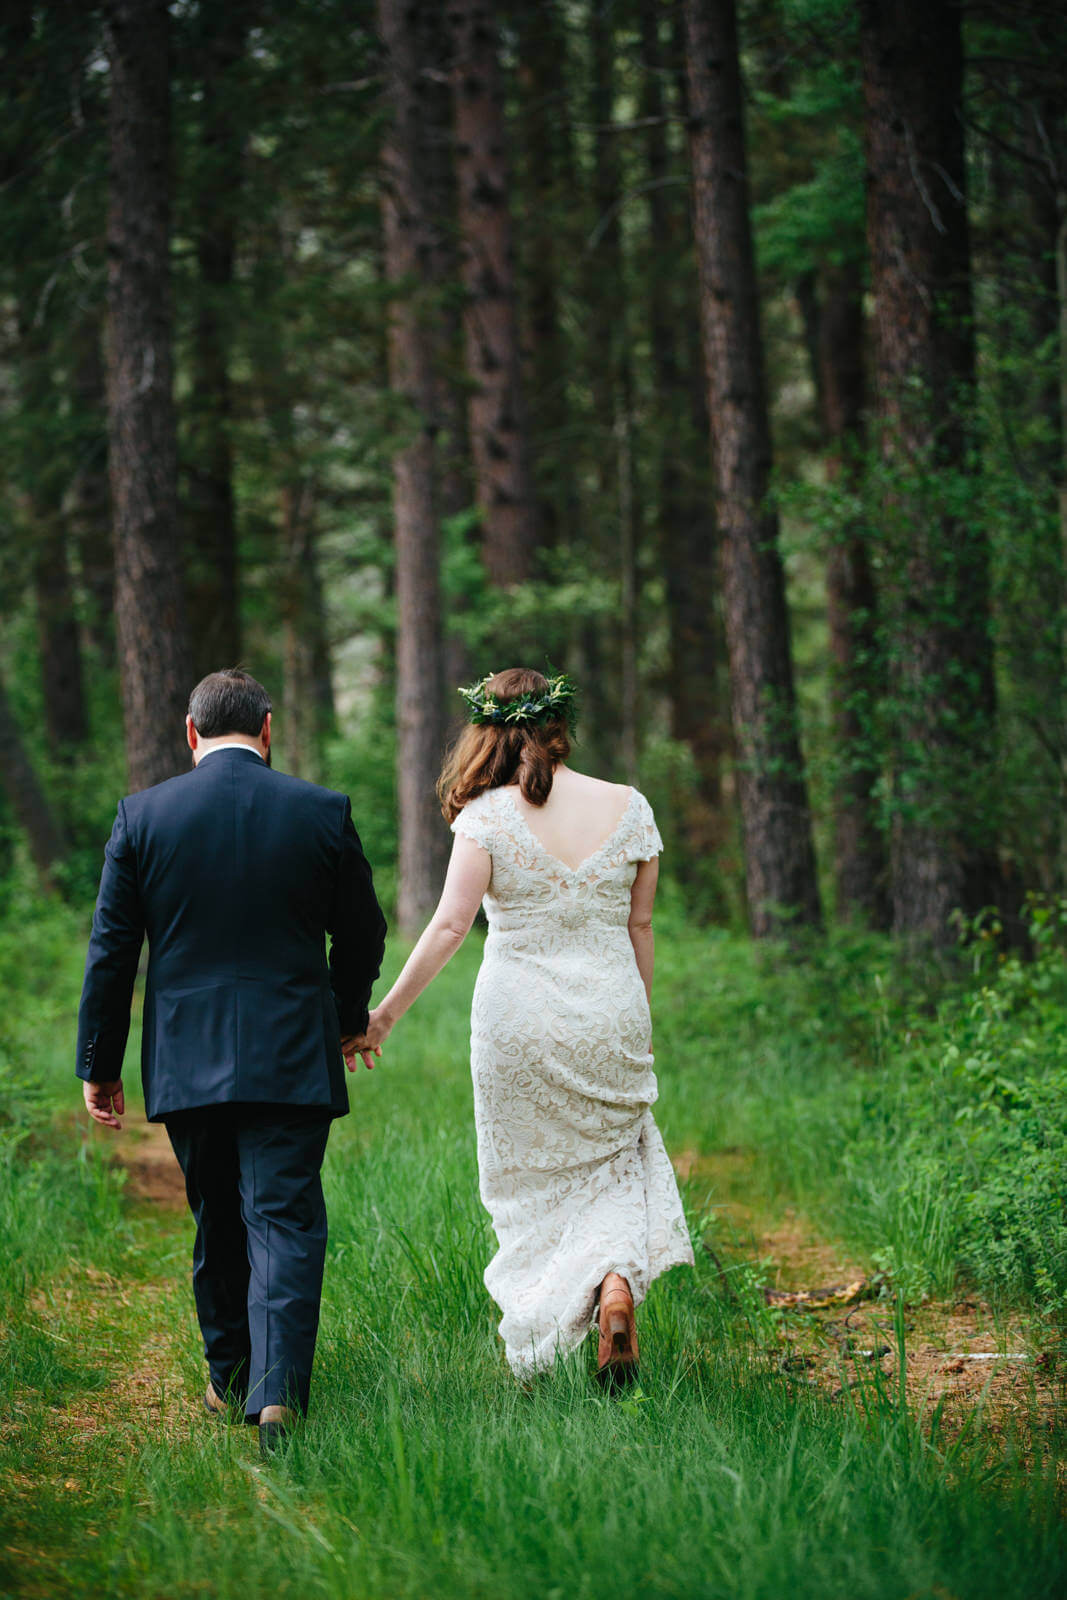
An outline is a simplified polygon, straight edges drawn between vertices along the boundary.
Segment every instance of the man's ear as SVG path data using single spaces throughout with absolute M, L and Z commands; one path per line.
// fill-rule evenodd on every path
M 272 729 L 272 715 L 269 711 L 265 717 L 262 729 L 261 728 L 260 738 L 265 748 L 269 749 L 271 741 Z
M 195 752 L 198 742 L 198 735 L 191 716 L 187 715 L 185 720 L 186 722 L 186 733 L 187 743 L 190 749 Z

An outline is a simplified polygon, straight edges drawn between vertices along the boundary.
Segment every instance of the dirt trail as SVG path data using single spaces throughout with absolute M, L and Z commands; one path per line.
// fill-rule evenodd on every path
M 148 1122 L 141 1107 L 128 1107 L 123 1119 L 123 1127 L 120 1133 L 105 1129 L 93 1129 L 95 1135 L 116 1161 L 126 1168 L 128 1175 L 127 1191 L 132 1198 L 171 1210 L 184 1210 L 186 1203 L 184 1181 L 164 1126 Z
M 779 1369 L 793 1382 L 816 1385 L 837 1401 L 870 1383 L 876 1370 L 889 1385 L 899 1378 L 894 1304 L 890 1287 L 872 1279 L 868 1264 L 843 1250 L 800 1211 L 788 1206 L 771 1215 L 755 1181 L 756 1152 L 735 1147 L 709 1152 L 683 1150 L 674 1159 L 679 1178 L 708 1186 L 716 1219 L 705 1236 L 705 1249 L 725 1269 L 740 1261 L 759 1262 Z M 995 1426 L 1050 1427 L 1063 1408 L 1066 1374 L 1052 1351 L 1041 1349 L 1033 1327 L 1018 1315 L 998 1316 L 981 1298 L 964 1296 L 952 1303 L 928 1301 L 905 1307 L 906 1391 L 910 1405 L 928 1416 L 941 1401 L 950 1431 L 979 1403 Z M 184 1182 L 163 1126 L 148 1123 L 139 1108 L 127 1114 L 121 1136 L 94 1130 L 129 1173 L 127 1192 L 134 1201 L 172 1213 L 185 1211 Z M 114 1415 L 115 1407 L 156 1408 L 161 1422 L 177 1398 L 161 1389 L 159 1374 L 175 1368 L 173 1341 L 159 1323 L 159 1343 L 140 1350 L 136 1368 L 79 1408 L 75 1426 L 90 1427 L 94 1406 Z M 129 1291 L 139 1296 L 173 1294 L 178 1285 L 137 1284 Z M 122 1284 L 101 1283 L 102 1299 L 124 1292 Z M 173 1427 L 177 1415 L 164 1418 Z
M 47 1329 L 61 1319 L 76 1322 L 86 1350 L 108 1353 L 112 1374 L 102 1386 L 66 1395 L 53 1408 L 56 1428 L 82 1441 L 123 1421 L 164 1429 L 169 1434 L 188 1430 L 191 1414 L 181 1378 L 182 1346 L 190 1337 L 192 1307 L 177 1307 L 174 1283 L 168 1280 L 123 1280 L 108 1273 L 73 1262 L 56 1281 L 30 1298 L 30 1309 Z M 77 1489 L 77 1483 L 66 1483 L 67 1489 Z
M 709 1255 L 728 1264 L 740 1259 L 762 1263 L 764 1295 L 775 1333 L 779 1369 L 795 1382 L 816 1385 L 838 1401 L 872 1386 L 876 1370 L 887 1387 L 900 1383 L 893 1287 L 873 1277 L 867 1265 L 824 1236 L 806 1215 L 788 1206 L 772 1219 L 754 1199 L 756 1152 L 735 1147 L 708 1153 L 685 1150 L 674 1161 L 680 1178 L 705 1183 L 711 1192 L 716 1219 L 704 1239 Z M 1051 1349 L 1042 1349 L 1035 1326 L 1018 1314 L 998 1315 L 980 1297 L 963 1295 L 952 1303 L 927 1301 L 904 1307 L 905 1389 L 910 1407 L 929 1418 L 940 1403 L 944 1429 L 954 1433 L 978 1405 L 997 1432 L 1014 1428 L 1025 1439 L 1057 1425 L 1063 1414 L 1067 1373 Z

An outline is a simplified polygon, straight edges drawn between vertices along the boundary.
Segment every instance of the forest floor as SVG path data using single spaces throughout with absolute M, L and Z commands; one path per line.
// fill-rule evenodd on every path
M 789 1205 L 768 1208 L 763 1192 L 750 1184 L 754 1152 L 737 1147 L 705 1153 L 686 1148 L 673 1159 L 680 1180 L 705 1179 L 724 1199 L 718 1211 L 733 1252 L 759 1263 L 764 1297 L 776 1316 L 781 1371 L 840 1400 L 847 1389 L 870 1387 L 875 1371 L 886 1386 L 897 1390 L 901 1382 L 900 1346 L 904 1347 L 903 1393 L 917 1418 L 938 1416 L 941 1428 L 956 1432 L 980 1406 L 983 1425 L 997 1433 L 1053 1427 L 1060 1414 L 1063 1396 L 1055 1359 L 1036 1336 L 1032 1320 L 1020 1312 L 999 1312 L 977 1295 L 923 1300 L 905 1307 L 903 1322 L 880 1294 L 881 1282 L 838 1242 L 827 1237 L 803 1211 Z
M 331 1138 L 326 1177 L 332 1237 L 312 1420 L 288 1459 L 263 1467 L 253 1429 L 219 1424 L 201 1409 L 204 1372 L 189 1283 L 192 1227 L 167 1135 L 132 1104 L 122 1135 L 74 1128 L 74 1112 L 58 1112 L 51 1134 L 93 1186 L 81 1232 L 71 1205 L 45 1187 L 35 1201 L 39 1228 L 55 1213 L 57 1236 L 18 1313 L 0 1327 L 8 1397 L 0 1422 L 0 1593 L 21 1596 L 321 1596 L 363 1600 L 601 1596 L 798 1600 L 1000 1600 L 1004 1593 L 1053 1600 L 1067 1576 L 1063 1510 L 1063 1374 L 1038 1322 L 1022 1308 L 996 1309 L 975 1294 L 901 1301 L 854 1243 L 836 1236 L 832 1211 L 768 1178 L 767 1151 L 722 1139 L 730 1124 L 708 1101 L 678 1138 L 664 1122 L 699 1247 L 696 1274 L 677 1270 L 655 1285 L 641 1316 L 645 1386 L 620 1401 L 603 1400 L 579 1359 L 529 1397 L 506 1374 L 480 1272 L 490 1242 L 475 1190 L 464 1045 L 472 959 L 464 958 L 385 1065 L 352 1081 L 354 1113 Z M 689 1137 L 703 1118 L 710 1138 Z
M 904 1383 L 908 1404 L 920 1418 L 940 1410 L 943 1426 L 958 1430 L 980 1405 L 984 1424 L 995 1430 L 1053 1426 L 1061 1402 L 1055 1362 L 1033 1339 L 1033 1328 L 1023 1313 L 997 1314 L 991 1305 L 974 1295 L 944 1301 L 929 1299 L 907 1307 L 902 1331 L 892 1308 L 879 1300 L 879 1285 L 838 1241 L 829 1240 L 803 1212 L 790 1205 L 769 1207 L 760 1186 L 752 1181 L 753 1153 L 740 1146 L 706 1152 L 687 1147 L 673 1158 L 680 1182 L 702 1181 L 723 1198 L 717 1208 L 722 1232 L 731 1241 L 722 1254 L 759 1263 L 762 1293 L 775 1316 L 781 1371 L 841 1399 L 846 1388 L 869 1385 L 873 1371 L 893 1389 L 900 1385 L 899 1332 L 906 1333 Z M 146 1212 L 187 1214 L 184 1181 L 163 1126 L 148 1123 L 135 1107 L 121 1145 L 98 1129 L 91 1134 L 127 1170 L 129 1199 Z M 127 1374 L 119 1382 L 118 1411 L 127 1407 L 136 1391 L 158 1389 L 159 1377 L 175 1364 L 158 1360 L 165 1343 L 161 1330 L 145 1351 L 144 1371 Z M 99 1405 L 113 1409 L 111 1391 L 99 1395 Z
M 873 1371 L 893 1389 L 900 1383 L 899 1330 L 893 1308 L 878 1300 L 878 1283 L 837 1243 L 820 1233 L 810 1218 L 792 1206 L 769 1208 L 758 1186 L 751 1184 L 752 1152 L 734 1147 L 705 1153 L 691 1148 L 680 1151 L 673 1160 L 680 1181 L 704 1180 L 724 1198 L 718 1208 L 723 1231 L 731 1240 L 728 1255 L 759 1262 L 766 1304 L 778 1313 L 776 1331 L 781 1347 L 780 1370 L 799 1382 L 817 1385 L 838 1401 L 846 1389 L 870 1384 Z M 945 1301 L 927 1300 L 906 1308 L 904 1386 L 909 1406 L 922 1418 L 940 1410 L 943 1426 L 958 1430 L 980 1405 L 984 1424 L 995 1431 L 1052 1426 L 1059 1413 L 1060 1392 L 1051 1355 L 1032 1340 L 1033 1330 L 1026 1316 L 998 1314 L 977 1295 Z M 137 1111 L 127 1125 L 128 1138 L 112 1152 L 129 1174 L 127 1193 L 141 1207 L 186 1215 L 185 1185 L 163 1126 L 150 1124 Z M 110 1390 L 98 1396 L 101 1407 L 120 1410 L 156 1391 L 169 1366 L 172 1396 L 175 1361 L 160 1362 L 167 1340 L 159 1328 L 144 1353 L 143 1370 L 124 1375 L 115 1396 Z M 109 1136 L 93 1131 L 101 1143 Z

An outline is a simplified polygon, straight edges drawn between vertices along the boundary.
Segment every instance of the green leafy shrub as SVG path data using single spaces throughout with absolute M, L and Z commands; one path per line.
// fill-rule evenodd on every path
M 933 1016 L 892 1023 L 880 1046 L 880 1070 L 841 1109 L 842 1176 L 849 1213 L 875 1258 L 905 1292 L 949 1291 L 961 1273 L 984 1293 L 1015 1301 L 1030 1300 L 1057 1317 L 1067 1310 L 1067 902 L 1031 906 L 1032 960 L 998 954 L 992 936 L 982 941 L 974 956 L 978 982 L 949 992 Z

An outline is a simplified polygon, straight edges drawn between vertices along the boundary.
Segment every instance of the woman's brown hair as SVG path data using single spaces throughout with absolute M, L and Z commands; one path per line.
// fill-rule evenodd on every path
M 437 788 L 445 820 L 451 823 L 463 808 L 481 793 L 517 780 L 522 795 L 531 805 L 543 806 L 551 791 L 555 765 L 570 755 L 570 739 L 563 719 L 540 724 L 522 725 L 476 724 L 465 727 L 447 757 Z M 492 675 L 484 687 L 501 700 L 509 700 L 530 694 L 542 694 L 548 687 L 546 676 L 532 669 L 514 668 Z

